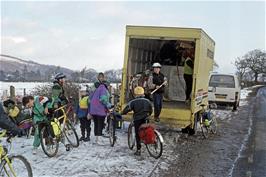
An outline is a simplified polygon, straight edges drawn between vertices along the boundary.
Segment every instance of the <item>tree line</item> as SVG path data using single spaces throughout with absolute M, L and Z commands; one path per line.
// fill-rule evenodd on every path
M 260 83 L 265 83 L 266 81 L 266 54 L 264 50 L 255 49 L 253 50 L 248 52 L 244 55 L 240 57 L 237 57 L 235 61 L 234 60 L 234 64 L 236 68 L 236 73 L 239 78 L 240 82 L 247 83 L 257 84 Z

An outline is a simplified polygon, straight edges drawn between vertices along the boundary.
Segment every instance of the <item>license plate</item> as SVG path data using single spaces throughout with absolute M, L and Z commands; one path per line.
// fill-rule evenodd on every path
M 220 95 L 216 95 L 216 98 L 221 99 L 226 99 L 226 96 Z

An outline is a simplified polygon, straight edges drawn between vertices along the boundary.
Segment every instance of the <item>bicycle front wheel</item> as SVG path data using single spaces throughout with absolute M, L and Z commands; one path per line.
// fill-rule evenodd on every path
M 135 130 L 133 122 L 131 122 L 128 128 L 128 146 L 130 150 L 131 148 L 131 151 L 134 147 L 136 142 L 135 137 Z
M 155 140 L 154 144 L 145 144 L 148 151 L 150 155 L 151 156 L 156 159 L 160 158 L 163 152 L 163 142 L 161 134 L 157 131 L 155 130 L 154 132 L 156 137 Z
M 1 176 L 8 177 L 31 177 L 33 176 L 32 169 L 29 162 L 28 162 L 26 158 L 20 155 L 11 155 L 7 157 L 10 163 L 9 164 L 6 160 L 4 163 L 2 172 L 0 174 Z
M 77 133 L 74 127 L 71 123 L 67 121 L 65 125 L 64 131 L 63 131 L 66 138 L 70 144 L 70 145 L 74 147 L 78 147 L 79 145 L 79 141 Z
M 108 127 L 109 129 L 109 138 L 111 147 L 113 147 L 116 141 L 116 137 L 115 132 L 116 128 L 114 116 L 112 115 L 110 115 L 109 120 L 108 124 L 109 123 Z
M 54 137 L 53 137 L 51 132 L 49 130 L 48 126 L 44 126 L 40 131 L 41 145 L 42 148 L 45 154 L 49 157 L 53 157 L 57 154 L 59 146 L 59 144 L 58 140 Z

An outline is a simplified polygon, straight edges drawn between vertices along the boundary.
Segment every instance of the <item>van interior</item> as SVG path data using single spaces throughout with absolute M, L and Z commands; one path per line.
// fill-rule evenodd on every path
M 127 90 L 126 101 L 130 101 L 134 96 L 133 90 L 136 86 L 140 86 L 144 87 L 145 91 L 145 96 L 150 99 L 152 99 L 149 89 L 147 85 L 147 81 L 149 76 L 153 71 L 152 66 L 153 63 L 158 62 L 162 65 L 161 71 L 167 78 L 168 84 L 165 88 L 163 103 L 163 108 L 190 108 L 185 103 L 186 95 L 185 97 L 186 84 L 183 76 L 184 72 L 184 64 L 185 60 L 188 55 L 193 59 L 195 55 L 195 42 L 187 40 L 177 40 L 149 39 L 145 39 L 131 38 L 129 42 L 128 61 L 128 68 L 127 73 L 129 77 L 130 77 Z

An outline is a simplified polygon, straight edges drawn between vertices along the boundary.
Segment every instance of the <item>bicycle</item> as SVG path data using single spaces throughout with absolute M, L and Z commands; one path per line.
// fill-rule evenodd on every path
M 107 125 L 106 130 L 108 133 L 108 137 L 110 142 L 110 146 L 113 147 L 116 142 L 117 138 L 116 133 L 117 123 L 119 120 L 118 121 L 118 116 L 120 116 L 121 121 L 122 119 L 122 118 L 120 114 L 116 111 L 117 107 L 116 106 L 112 106 L 112 107 L 107 114 L 107 120 L 106 118 L 107 122 Z
M 216 118 L 211 111 L 211 105 L 208 106 L 208 110 L 205 109 L 206 105 L 205 104 L 201 104 L 202 109 L 199 114 L 199 120 L 201 131 L 203 135 L 203 137 L 207 139 L 209 135 L 209 132 L 213 133 L 211 134 L 216 134 L 217 132 L 217 120 Z
M 69 120 L 74 126 L 78 124 L 78 120 L 76 116 L 75 117 L 74 108 L 72 101 L 68 101 L 70 102 L 66 105 L 66 114 Z
M 65 110 L 66 105 L 54 110 L 54 113 L 52 117 L 49 121 L 44 123 L 40 130 L 41 145 L 42 149 L 47 156 L 49 157 L 53 157 L 57 154 L 59 147 L 59 142 L 63 143 L 66 148 L 66 151 L 69 151 L 71 146 L 75 148 L 79 146 L 79 141 L 77 133 L 74 127 L 67 117 Z M 54 117 L 55 113 L 58 113 L 61 112 L 61 115 L 58 117 Z M 69 144 L 64 143 L 66 138 L 69 143 Z
M 6 177 L 4 176 L 11 177 L 32 177 L 33 175 L 31 166 L 27 159 L 24 156 L 20 155 L 15 155 L 9 154 L 10 149 L 9 149 L 1 144 L 0 145 L 0 176 Z M 9 143 L 11 149 L 12 137 L 10 134 L 6 140 L 8 144 Z M 5 136 L 7 131 L 5 130 L 1 133 L 0 134 L 0 138 L 1 138 Z
M 156 130 L 155 126 L 152 124 L 148 124 L 148 119 L 145 124 L 142 127 L 148 126 L 146 127 L 152 127 L 152 128 L 154 132 L 155 138 L 153 142 L 151 144 L 150 142 L 148 143 L 141 139 L 141 143 L 144 143 L 150 155 L 151 156 L 156 159 L 160 158 L 163 152 L 163 145 L 164 141 L 162 136 L 158 130 Z M 128 129 L 128 146 L 130 150 L 134 150 L 133 149 L 136 143 L 135 134 L 135 132 L 134 121 L 132 121 L 129 126 Z

